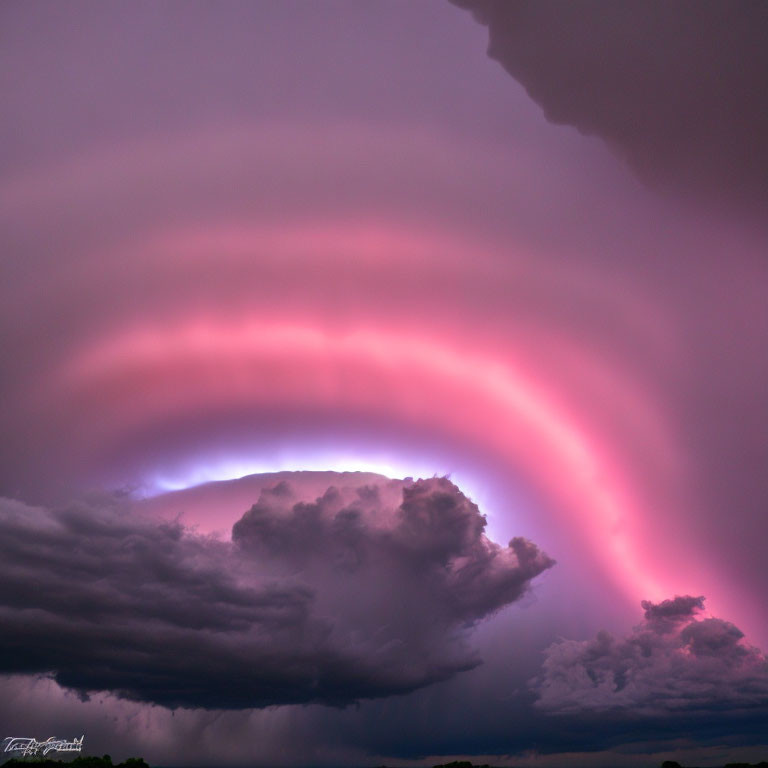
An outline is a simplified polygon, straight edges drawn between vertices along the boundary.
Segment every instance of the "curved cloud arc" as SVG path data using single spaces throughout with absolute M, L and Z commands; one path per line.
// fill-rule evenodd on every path
M 361 126 L 333 126 L 320 136 L 303 129 L 214 131 L 175 143 L 151 142 L 4 184 L 1 198 L 22 223 L 56 214 L 53 228 L 25 228 L 38 259 L 20 268 L 10 300 L 16 309 L 40 304 L 39 326 L 19 333 L 19 347 L 54 323 L 64 323 L 56 342 L 13 381 L 20 392 L 10 426 L 33 436 L 58 459 L 84 454 L 83 466 L 105 447 L 144 434 L 143 451 L 158 458 L 158 474 L 169 457 L 145 439 L 155 424 L 176 420 L 164 437 L 179 440 L 176 428 L 185 418 L 231 410 L 241 414 L 328 413 L 399 425 L 401 446 L 415 434 L 448 435 L 453 448 L 469 441 L 545 491 L 555 507 L 562 506 L 633 600 L 704 587 L 655 576 L 669 564 L 650 556 L 650 538 L 636 532 L 670 508 L 666 486 L 682 456 L 671 438 L 666 404 L 656 391 L 678 351 L 674 315 L 638 283 L 624 282 L 611 270 L 569 261 L 578 239 L 578 217 L 555 228 L 528 154 L 485 151 L 471 144 L 407 129 L 387 134 Z M 556 184 L 560 195 L 571 191 L 577 209 L 585 194 L 571 167 Z M 617 223 L 609 212 L 598 248 L 607 248 Z M 66 279 L 72 288 L 48 304 L 51 283 Z M 490 185 L 494 202 L 480 213 L 472 203 Z M 55 259 L 52 243 L 78 259 Z M 359 177 L 360 162 L 366 162 L 365 185 Z
M 194 412 L 222 405 L 329 408 L 343 404 L 345 409 L 382 413 L 427 430 L 446 427 L 460 439 L 474 439 L 519 466 L 548 494 L 580 517 L 596 550 L 608 559 L 607 566 L 630 595 L 654 596 L 664 591 L 633 546 L 628 530 L 638 513 L 630 501 L 625 480 L 576 420 L 548 397 L 546 389 L 513 366 L 430 338 L 371 329 L 339 333 L 274 320 L 235 325 L 199 321 L 176 327 L 135 330 L 84 351 L 68 365 L 63 375 L 67 390 L 80 403 L 78 410 L 92 411 L 81 423 L 93 425 L 81 437 L 96 446 L 106 436 L 102 430 L 124 430 L 174 412 Z

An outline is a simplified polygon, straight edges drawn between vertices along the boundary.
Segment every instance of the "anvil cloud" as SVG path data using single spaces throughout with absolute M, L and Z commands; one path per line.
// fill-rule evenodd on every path
M 768 129 L 768 54 L 764 43 L 768 28 L 768 12 L 764 3 L 748 0 L 713 2 L 648 0 L 641 3 L 608 3 L 598 0 L 573 3 L 563 0 L 451 0 L 468 10 L 489 29 L 488 54 L 516 78 L 542 107 L 549 121 L 573 125 L 584 133 L 598 135 L 619 151 L 641 177 L 719 199 L 733 197 L 742 205 L 751 202 L 758 213 L 765 211 L 768 164 L 765 136 Z

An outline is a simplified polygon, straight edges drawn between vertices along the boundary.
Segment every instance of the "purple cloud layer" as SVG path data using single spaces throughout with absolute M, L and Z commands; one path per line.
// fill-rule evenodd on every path
M 434 478 L 353 489 L 330 488 L 313 503 L 297 502 L 287 482 L 266 491 L 234 527 L 231 543 L 194 534 L 177 525 L 142 519 L 120 504 L 104 502 L 51 511 L 4 499 L 0 508 L 0 649 L 1 673 L 50 674 L 60 685 L 85 695 L 106 690 L 124 698 L 171 707 L 235 709 L 310 702 L 334 705 L 409 692 L 477 666 L 481 661 L 468 642 L 471 626 L 521 597 L 533 579 L 554 563 L 526 539 L 516 538 L 503 548 L 484 536 L 485 516 L 447 478 Z

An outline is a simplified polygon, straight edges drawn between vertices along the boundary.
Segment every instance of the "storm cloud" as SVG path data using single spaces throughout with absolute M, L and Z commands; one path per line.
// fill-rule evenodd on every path
M 351 489 L 331 487 L 313 503 L 297 501 L 288 482 L 267 490 L 234 527 L 232 541 L 199 535 L 177 524 L 145 519 L 118 498 L 51 511 L 4 499 L 0 508 L 0 655 L 3 673 L 46 674 L 85 697 L 96 691 L 108 691 L 125 698 L 172 707 L 235 709 L 310 702 L 338 705 L 412 691 L 477 666 L 481 661 L 468 643 L 471 626 L 522 596 L 532 579 L 554 563 L 531 543 L 518 537 L 502 548 L 484 536 L 485 520 L 475 505 L 444 477 Z
M 451 0 L 454 4 L 471 10 L 476 19 L 489 27 L 489 54 L 523 85 L 551 122 L 575 126 L 582 133 L 598 136 L 616 148 L 642 178 L 694 190 L 735 195 L 742 202 L 751 198 L 765 204 L 767 195 L 768 137 L 768 6 L 758 0 L 723 2 L 694 0 L 629 2 L 620 3 L 592 0 Z
M 679 596 L 656 604 L 644 600 L 645 620 L 626 637 L 618 638 L 602 630 L 590 641 L 560 640 L 546 650 L 543 674 L 532 683 L 542 710 L 557 714 L 571 714 L 594 711 L 623 711 L 648 716 L 676 713 L 707 712 L 768 708 L 768 663 L 761 651 L 745 642 L 743 633 L 731 623 L 717 618 L 696 618 L 703 608 L 704 597 Z

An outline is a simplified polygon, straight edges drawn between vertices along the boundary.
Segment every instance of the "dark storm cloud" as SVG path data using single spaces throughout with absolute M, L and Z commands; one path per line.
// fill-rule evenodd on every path
M 296 503 L 286 482 L 265 493 L 234 527 L 232 543 L 192 534 L 180 526 L 142 519 L 122 503 L 104 502 L 50 511 L 3 499 L 0 514 L 0 673 L 49 674 L 61 685 L 83 694 L 107 690 L 122 697 L 171 707 L 242 708 L 309 702 L 343 705 L 357 700 L 408 692 L 479 665 L 480 661 L 468 644 L 468 630 L 476 622 L 520 597 L 532 579 L 553 563 L 531 543 L 516 538 L 504 549 L 484 537 L 485 520 L 476 506 L 445 478 L 350 489 L 329 488 L 315 503 Z
M 743 201 L 750 197 L 764 204 L 768 195 L 768 45 L 768 5 L 760 0 L 676 0 L 634 0 L 626 3 L 602 0 L 451 0 L 454 4 L 471 10 L 476 19 L 489 27 L 489 54 L 523 85 L 551 122 L 573 125 L 583 133 L 599 136 L 618 149 L 642 178 L 733 194 Z
M 543 673 L 533 684 L 541 710 L 559 714 L 574 714 L 593 711 L 622 711 L 649 716 L 676 713 L 711 712 L 768 708 L 768 662 L 759 650 L 745 642 L 743 633 L 731 623 L 717 618 L 697 619 L 696 615 L 703 607 L 704 598 L 685 596 L 655 604 L 644 600 L 645 621 L 624 638 L 617 638 L 602 630 L 590 641 L 563 640 L 551 645 L 546 652 Z
M 689 620 L 695 616 L 696 612 L 703 609 L 705 596 L 677 596 L 673 599 L 668 599 L 656 604 L 650 601 L 645 600 L 641 602 L 647 625 L 661 632 L 671 631 L 678 623 Z

